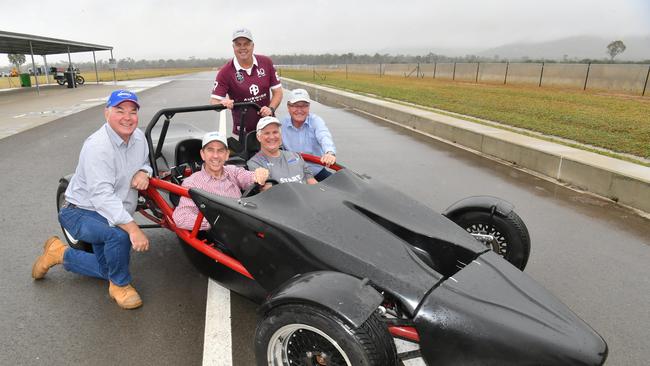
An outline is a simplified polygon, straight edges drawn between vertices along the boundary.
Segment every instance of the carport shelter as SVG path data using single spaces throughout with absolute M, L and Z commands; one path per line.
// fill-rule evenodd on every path
M 34 60 L 34 55 L 41 55 L 44 60 L 46 77 L 49 83 L 48 65 L 47 64 L 46 55 L 57 54 L 68 54 L 69 63 L 72 64 L 70 54 L 81 52 L 92 52 L 97 82 L 99 82 L 95 51 L 110 51 L 111 55 L 111 60 L 113 60 L 113 47 L 59 39 L 45 37 L 33 35 L 0 31 L 0 53 L 15 54 L 27 54 L 31 55 L 32 69 L 36 75 L 36 68 Z M 40 94 L 40 89 L 37 76 L 36 81 L 37 92 Z

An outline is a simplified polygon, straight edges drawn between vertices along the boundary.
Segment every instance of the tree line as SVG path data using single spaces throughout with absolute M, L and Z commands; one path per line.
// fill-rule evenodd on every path
M 376 53 L 372 55 L 351 53 L 335 54 L 330 53 L 320 54 L 302 54 L 282 55 L 274 54 L 270 55 L 275 65 L 319 65 L 352 64 L 388 64 L 454 62 L 465 63 L 488 62 L 503 62 L 512 61 L 528 63 L 612 63 L 617 55 L 624 52 L 626 48 L 622 41 L 618 40 L 610 43 L 607 47 L 607 53 L 611 60 L 603 59 L 558 60 L 536 59 L 525 57 L 515 60 L 509 60 L 496 55 L 489 57 L 474 55 L 469 55 L 454 57 L 447 56 L 430 52 L 425 55 L 393 55 Z M 191 57 L 184 59 L 137 60 L 129 57 L 117 60 L 117 67 L 121 69 L 172 68 L 195 68 L 218 67 L 227 62 L 229 58 L 202 58 Z M 18 67 L 26 61 L 24 55 L 8 55 L 10 62 Z M 83 70 L 91 70 L 95 65 L 91 62 L 79 62 L 74 65 Z M 105 60 L 98 60 L 97 67 L 101 70 L 109 69 L 109 62 Z M 49 65 L 64 68 L 68 66 L 67 62 L 60 62 Z M 650 60 L 628 63 L 650 64 Z
M 376 54 L 372 55 L 351 53 L 339 54 L 320 54 L 269 55 L 273 61 L 275 65 L 313 65 L 358 64 L 375 64 L 434 63 L 453 62 L 464 63 L 487 62 L 505 62 L 510 61 L 528 63 L 595 63 L 612 63 L 612 60 L 602 59 L 556 60 L 540 59 L 524 57 L 516 60 L 508 60 L 497 56 L 487 57 L 472 55 L 453 57 L 431 53 L 424 55 L 402 55 Z M 193 68 L 220 67 L 230 59 L 216 58 L 210 58 L 202 59 L 193 57 L 188 59 L 148 60 L 135 60 L 131 58 L 125 58 L 117 61 L 117 68 L 122 69 L 167 68 Z M 80 69 L 90 69 L 94 67 L 92 62 L 76 63 Z M 108 62 L 101 60 L 97 63 L 99 69 L 109 69 Z M 650 60 L 635 62 L 625 62 L 629 63 L 648 64 Z M 61 63 L 60 67 L 67 67 L 67 63 Z

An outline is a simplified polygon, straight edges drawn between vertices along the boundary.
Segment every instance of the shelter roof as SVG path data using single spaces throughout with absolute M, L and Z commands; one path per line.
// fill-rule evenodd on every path
M 0 53 L 15 54 L 31 54 L 33 49 L 33 55 L 43 55 L 85 52 L 110 50 L 114 47 L 74 41 L 44 37 L 33 35 L 0 31 Z M 30 41 L 32 46 L 30 49 Z

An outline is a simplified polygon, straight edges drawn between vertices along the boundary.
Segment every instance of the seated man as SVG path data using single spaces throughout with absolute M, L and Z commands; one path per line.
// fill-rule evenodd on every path
M 240 167 L 223 164 L 229 159 L 229 152 L 226 137 L 216 132 L 209 132 L 203 137 L 200 155 L 204 162 L 201 171 L 196 172 L 184 180 L 182 185 L 187 188 L 198 188 L 217 195 L 228 197 L 237 198 L 241 197 L 241 190 L 248 188 L 253 183 L 264 185 L 269 175 L 269 170 L 260 167 L 254 171 L 248 171 Z M 192 230 L 199 210 L 192 200 L 186 197 L 181 197 L 178 205 L 175 209 L 172 216 L 177 226 L 184 229 Z M 206 219 L 203 219 L 199 230 L 208 230 L 210 226 Z
M 296 89 L 291 92 L 287 105 L 289 116 L 283 118 L 281 131 L 284 146 L 287 150 L 310 154 L 317 156 L 321 156 L 321 163 L 328 167 L 336 162 L 335 154 L 336 150 L 331 134 L 323 119 L 317 115 L 310 112 L 310 105 L 311 101 L 306 90 L 302 89 Z M 315 179 L 320 182 L 332 174 L 327 169 L 319 164 L 307 163 L 310 168 Z
M 260 151 L 247 162 L 249 169 L 266 168 L 269 170 L 269 178 L 275 180 L 279 183 L 297 182 L 311 184 L 315 184 L 318 182 L 314 178 L 311 171 L 299 153 L 281 150 L 282 140 L 280 127 L 281 123 L 276 117 L 268 116 L 258 120 L 256 134 L 257 138 L 260 143 Z M 270 184 L 267 183 L 264 189 L 268 188 Z

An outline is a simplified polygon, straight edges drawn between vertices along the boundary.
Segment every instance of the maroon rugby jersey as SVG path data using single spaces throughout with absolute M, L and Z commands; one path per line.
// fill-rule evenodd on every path
M 223 99 L 227 95 L 236 102 L 254 102 L 261 106 L 269 106 L 271 96 L 269 91 L 272 89 L 281 88 L 281 84 L 273 64 L 270 58 L 262 55 L 254 55 L 253 58 L 254 63 L 249 75 L 239 64 L 235 58 L 226 63 L 219 71 L 216 78 L 212 92 L 212 97 L 218 99 Z M 250 108 L 244 118 L 246 133 L 256 129 L 256 124 L 260 117 L 254 108 Z M 237 134 L 240 122 L 241 109 L 233 109 L 233 134 Z

